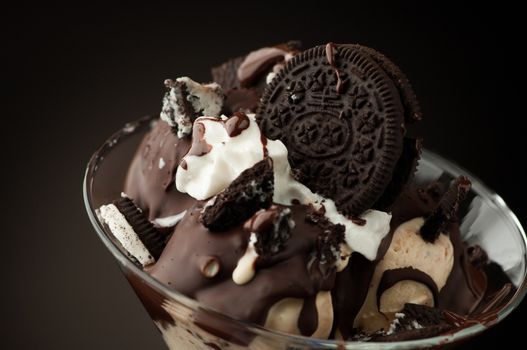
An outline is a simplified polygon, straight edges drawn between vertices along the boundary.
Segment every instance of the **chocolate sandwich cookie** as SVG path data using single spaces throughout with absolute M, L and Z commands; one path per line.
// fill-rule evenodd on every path
M 401 156 L 398 161 L 393 172 L 392 179 L 385 189 L 383 193 L 373 206 L 374 209 L 385 211 L 391 211 L 394 203 L 397 198 L 403 191 L 407 184 L 409 183 L 416 171 L 420 157 L 422 148 L 422 140 L 406 137 L 403 138 L 403 150 Z
M 404 109 L 405 115 L 405 122 L 410 123 L 422 120 L 422 114 L 420 106 L 410 83 L 406 76 L 397 65 L 396 65 L 384 55 L 374 49 L 360 45 L 349 45 L 369 55 L 389 76 L 395 84 L 400 94 Z
M 153 258 L 157 260 L 160 256 L 165 246 L 165 238 L 144 215 L 138 207 L 133 202 L 129 197 L 123 197 L 113 202 L 113 203 L 131 226 L 141 241 L 152 255 Z
M 403 83 L 406 79 L 387 59 L 373 58 L 371 53 L 356 45 L 338 45 L 330 43 L 307 50 L 292 58 L 267 87 L 263 95 L 256 117 L 262 131 L 269 139 L 279 139 L 288 147 L 289 161 L 298 180 L 314 191 L 334 200 L 340 210 L 347 215 L 357 216 L 374 205 L 389 185 L 396 167 L 413 168 L 415 156 L 409 161 L 399 162 L 403 149 L 405 115 L 420 115 L 415 103 L 409 103 L 414 98 L 409 85 Z M 394 184 L 393 189 L 399 192 L 402 186 Z M 413 109 L 408 113 L 404 107 L 408 105 Z M 396 181 L 405 183 L 409 176 Z

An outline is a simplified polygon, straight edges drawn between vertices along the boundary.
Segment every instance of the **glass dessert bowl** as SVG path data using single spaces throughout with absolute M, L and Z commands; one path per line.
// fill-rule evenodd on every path
M 472 182 L 472 188 L 468 196 L 467 207 L 460 216 L 461 237 L 470 245 L 480 245 L 487 253 L 490 260 L 500 264 L 516 290 L 505 298 L 496 298 L 476 320 L 460 321 L 459 327 L 443 335 L 416 340 L 385 342 L 369 342 L 326 340 L 286 334 L 266 329 L 258 325 L 233 319 L 214 310 L 162 284 L 134 263 L 98 217 L 96 209 L 120 196 L 130 162 L 144 136 L 150 129 L 152 118 L 144 118 L 136 122 L 128 124 L 108 140 L 93 156 L 88 165 L 83 187 L 86 209 L 97 234 L 115 258 L 123 272 L 171 349 L 193 348 L 200 349 L 344 349 L 411 349 L 448 346 L 460 343 L 482 332 L 502 320 L 519 305 L 527 290 L 525 278 L 527 273 L 527 242 L 524 230 L 515 216 L 500 197 L 463 169 L 429 151 L 423 151 L 414 182 L 425 183 L 441 178 L 453 179 L 461 175 L 468 175 Z

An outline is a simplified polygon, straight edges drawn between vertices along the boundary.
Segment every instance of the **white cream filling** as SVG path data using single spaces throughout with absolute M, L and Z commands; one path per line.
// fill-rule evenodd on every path
M 174 215 L 160 218 L 157 218 L 152 221 L 153 224 L 160 227 L 170 227 L 174 226 L 178 223 L 179 223 L 186 213 L 186 210 Z
M 108 226 L 115 237 L 121 244 L 125 250 L 133 256 L 144 266 L 154 263 L 155 261 L 134 230 L 114 204 L 100 206 L 100 215 L 103 220 Z

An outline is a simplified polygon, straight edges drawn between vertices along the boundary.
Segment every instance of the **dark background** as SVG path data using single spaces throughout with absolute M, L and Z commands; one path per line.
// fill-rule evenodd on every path
M 209 80 L 209 66 L 259 47 L 294 39 L 302 40 L 307 47 L 328 42 L 358 42 L 378 49 L 394 60 L 408 75 L 422 104 L 425 119 L 421 127 L 426 146 L 464 166 L 501 194 L 524 223 L 527 216 L 523 173 L 519 166 L 525 159 L 524 102 L 520 93 L 525 63 L 519 53 L 522 43 L 520 10 L 503 3 L 462 7 L 457 3 L 347 1 L 345 7 L 335 2 L 254 3 L 249 1 L 242 5 L 217 2 L 213 5 L 195 1 L 183 4 L 174 1 L 152 8 L 123 6 L 94 8 L 54 6 L 38 7 L 25 3 L 23 7 L 2 9 L 2 43 L 4 104 L 1 131 L 3 244 L 4 279 L 0 284 L 2 307 L 0 334 L 3 348 L 97 349 L 163 349 L 162 341 L 139 302 L 91 227 L 84 210 L 81 187 L 85 166 L 92 152 L 114 131 L 128 121 L 146 114 L 159 111 L 164 78 L 188 75 L 199 81 Z M 505 321 L 470 344 L 473 348 L 496 343 L 510 345 L 521 336 L 513 331 L 515 324 L 522 324 L 527 308 L 525 303 Z

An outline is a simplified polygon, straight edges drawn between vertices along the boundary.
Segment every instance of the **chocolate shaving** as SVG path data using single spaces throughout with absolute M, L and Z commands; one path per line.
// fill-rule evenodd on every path
M 213 204 L 205 207 L 200 219 L 207 228 L 212 231 L 222 231 L 234 226 L 242 222 L 253 215 L 256 211 L 262 208 L 268 208 L 272 203 L 274 184 L 274 177 L 272 159 L 268 158 L 257 163 L 252 167 L 244 171 L 223 191 L 215 198 Z
M 433 242 L 436 240 L 440 233 L 444 231 L 449 223 L 455 221 L 460 203 L 466 196 L 470 188 L 471 184 L 469 179 L 463 176 L 459 176 L 453 183 L 447 191 L 443 195 L 438 205 L 432 213 L 426 218 L 425 222 L 420 231 L 422 238 L 429 242 Z

